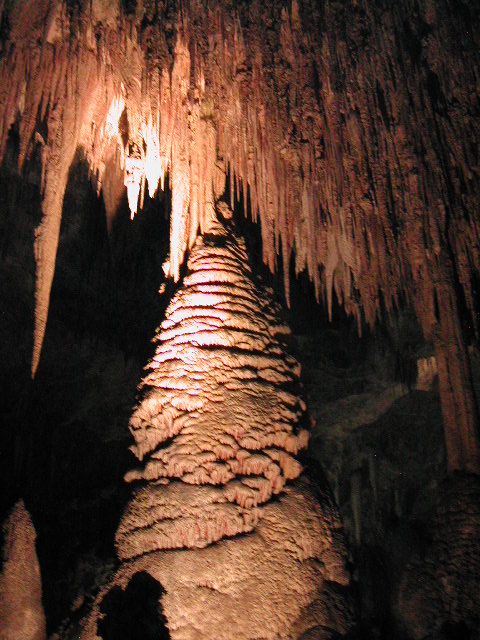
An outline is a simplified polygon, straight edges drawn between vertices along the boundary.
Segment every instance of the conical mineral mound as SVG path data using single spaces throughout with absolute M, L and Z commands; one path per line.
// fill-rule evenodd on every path
M 0 576 L 0 640 L 46 640 L 46 628 L 45 617 L 42 604 L 42 590 L 40 570 L 35 544 L 36 534 L 31 518 L 22 499 L 13 508 L 3 527 L 4 531 L 3 564 Z
M 95 618 L 101 610 L 101 600 L 112 587 L 125 589 L 135 573 L 147 572 L 162 585 L 161 605 L 171 638 L 186 640 L 214 638 L 219 639 L 329 638 L 343 636 L 353 623 L 345 549 L 339 516 L 326 487 L 316 487 L 305 475 L 297 454 L 308 445 L 305 405 L 300 395 L 300 365 L 289 352 L 292 336 L 270 291 L 255 284 L 250 268 L 245 245 L 230 222 L 212 221 L 207 232 L 198 238 L 188 260 L 188 274 L 169 306 L 155 337 L 156 349 L 140 387 L 140 400 L 129 423 L 135 442 L 132 448 L 142 465 L 127 474 L 127 480 L 135 482 L 134 492 L 121 521 L 116 538 L 118 554 L 124 565 L 99 597 L 85 637 L 95 637 Z

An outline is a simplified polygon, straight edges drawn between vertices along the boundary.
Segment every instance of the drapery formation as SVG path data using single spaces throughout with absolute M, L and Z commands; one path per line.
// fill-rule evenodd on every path
M 20 0 L 0 3 L 1 37 L 0 84 L 0 159 L 12 126 L 19 130 L 19 168 L 35 144 L 42 146 L 43 218 L 34 244 L 37 267 L 35 335 L 32 372 L 37 368 L 45 330 L 65 185 L 76 149 L 82 147 L 100 191 L 104 186 L 106 209 L 113 208 L 108 166 L 121 165 L 133 215 L 140 206 L 146 187 L 152 195 L 169 172 L 172 195 L 169 275 L 176 279 L 185 253 L 212 217 L 214 197 L 224 191 L 226 174 L 231 178 L 230 189 L 251 204 L 252 217 L 261 221 L 264 260 L 273 271 L 281 253 L 288 299 L 288 269 L 294 251 L 296 272 L 306 269 L 331 313 L 333 292 L 348 312 L 371 324 L 401 303 L 413 304 L 426 337 L 433 340 L 438 361 L 449 467 L 480 470 L 478 417 L 462 323 L 467 319 L 478 336 L 478 315 L 474 296 L 480 263 L 478 212 L 480 197 L 478 142 L 478 10 L 460 2 L 424 0 L 392 6 L 379 0 L 344 3 L 309 0 L 286 2 L 239 2 L 234 6 L 226 0 L 174 2 L 73 2 Z

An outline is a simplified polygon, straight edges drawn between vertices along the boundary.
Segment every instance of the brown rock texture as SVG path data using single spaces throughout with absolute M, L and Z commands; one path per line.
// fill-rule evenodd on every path
M 134 575 L 146 571 L 166 589 L 160 601 L 171 638 L 190 640 L 204 638 L 233 639 L 312 639 L 321 640 L 342 637 L 353 627 L 354 615 L 348 591 L 349 578 L 345 571 L 345 551 L 339 516 L 333 504 L 326 496 L 319 502 L 309 482 L 302 479 L 285 488 L 277 500 L 263 507 L 262 516 L 252 533 L 233 538 L 226 538 L 205 548 L 197 548 L 156 551 L 124 563 L 107 587 L 100 594 L 90 618 L 85 623 L 81 639 L 91 640 L 98 638 L 97 629 L 102 598 L 114 587 L 125 589 Z
M 141 400 L 131 417 L 130 428 L 135 439 L 133 449 L 143 466 L 127 474 L 127 480 L 143 483 L 136 487 L 118 528 L 116 542 L 122 567 L 99 598 L 85 629 L 87 638 L 95 638 L 100 601 L 114 585 L 124 589 L 135 573 L 146 571 L 166 590 L 160 601 L 172 639 L 215 638 L 328 638 L 348 632 L 354 621 L 342 528 L 337 510 L 326 488 L 319 492 L 304 476 L 296 454 L 307 445 L 308 435 L 302 427 L 306 409 L 299 395 L 299 364 L 288 354 L 289 328 L 280 321 L 280 312 L 270 292 L 254 285 L 243 240 L 236 235 L 230 222 L 223 224 L 212 220 L 203 237 L 198 238 L 188 258 L 188 272 L 179 291 L 172 299 L 155 339 L 157 347 L 141 385 Z M 229 218 L 228 207 L 218 207 Z
M 480 482 L 478 477 L 464 474 L 449 478 L 442 488 L 433 525 L 434 535 L 425 557 L 417 559 L 407 567 L 396 595 L 395 605 L 397 622 L 412 640 L 466 637 L 477 638 L 480 627 Z
M 298 362 L 286 353 L 285 344 L 290 334 L 288 327 L 279 320 L 280 312 L 271 295 L 257 290 L 253 282 L 244 243 L 219 223 L 212 222 L 205 235 L 197 240 L 188 261 L 188 273 L 180 289 L 171 301 L 155 338 L 157 349 L 141 385 L 142 400 L 131 417 L 130 428 L 135 440 L 133 451 L 143 463 L 142 468 L 128 472 L 127 481 L 147 480 L 150 484 L 137 492 L 123 519 L 117 535 L 119 557 L 126 559 L 160 548 L 204 546 L 224 537 L 253 530 L 260 516 L 259 506 L 281 492 L 286 482 L 299 476 L 302 469 L 295 456 L 308 443 L 308 432 L 301 428 L 305 407 L 297 392 L 300 368 Z
M 0 2 L 0 160 L 11 128 L 19 132 L 19 167 L 35 145 L 42 146 L 43 188 L 43 219 L 35 243 L 37 266 L 35 339 L 32 372 L 36 370 L 44 337 L 66 179 L 76 148 L 83 150 L 111 217 L 119 196 L 118 171 L 123 171 L 133 215 L 141 205 L 146 187 L 152 195 L 169 173 L 172 192 L 171 255 L 168 273 L 177 280 L 184 255 L 213 215 L 213 196 L 222 194 L 228 169 L 231 192 L 250 197 L 253 218 L 261 222 L 264 260 L 273 271 L 278 253 L 282 253 L 288 299 L 288 264 L 294 251 L 296 272 L 307 269 L 318 293 L 331 311 L 334 293 L 347 312 L 372 325 L 403 303 L 414 306 L 426 337 L 434 340 L 439 370 L 450 469 L 480 470 L 478 410 L 472 389 L 470 368 L 460 316 L 466 314 L 478 335 L 474 284 L 480 265 L 478 210 L 480 199 L 478 140 L 479 120 L 478 56 L 480 15 L 476 4 L 443 0 L 409 0 L 400 4 L 361 0 L 346 2 L 306 0 L 231 3 L 226 0 L 174 2 L 39 2 Z
M 4 525 L 4 535 L 3 564 L 0 576 L 0 640 L 46 640 L 46 629 L 45 618 L 42 603 L 42 591 L 40 569 L 35 547 L 36 533 L 29 514 L 25 507 L 23 501 L 18 501 Z

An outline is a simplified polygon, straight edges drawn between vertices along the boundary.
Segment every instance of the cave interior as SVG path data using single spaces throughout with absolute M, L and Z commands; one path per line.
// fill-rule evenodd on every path
M 480 376 L 480 133 L 480 4 L 475 0 L 407 0 L 400 6 L 381 0 L 333 1 L 177 0 L 1 0 L 0 5 L 0 393 L 1 522 L 21 498 L 34 524 L 47 636 L 59 639 L 78 638 L 79 625 L 101 588 L 119 565 L 113 538 L 131 490 L 122 478 L 134 464 L 128 425 L 145 365 L 154 353 L 153 336 L 188 272 L 186 263 L 198 236 L 206 233 L 220 201 L 232 209 L 234 226 L 245 239 L 253 280 L 269 288 L 292 332 L 310 424 L 309 464 L 329 484 L 343 523 L 358 621 L 348 637 L 393 640 L 480 639 Z M 138 573 L 124 591 L 114 587 L 103 602 L 102 638 L 168 638 L 164 615 L 156 606 L 164 587 L 147 574 Z

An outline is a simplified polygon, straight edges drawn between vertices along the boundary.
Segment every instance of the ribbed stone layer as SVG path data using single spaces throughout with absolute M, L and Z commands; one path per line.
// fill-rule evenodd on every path
M 127 474 L 126 481 L 143 481 L 127 508 L 117 534 L 117 549 L 122 560 L 160 549 L 205 546 L 219 539 L 251 531 L 262 516 L 261 506 L 282 491 L 286 482 L 298 478 L 302 468 L 295 455 L 308 443 L 308 433 L 301 428 L 305 406 L 299 395 L 299 364 L 288 352 L 289 329 L 282 321 L 271 291 L 257 287 L 252 278 L 244 241 L 237 236 L 229 223 L 213 222 L 207 234 L 197 240 L 188 262 L 188 273 L 181 288 L 172 300 L 155 337 L 157 347 L 140 387 L 141 399 L 132 416 L 130 426 L 135 442 L 132 449 L 143 465 Z

